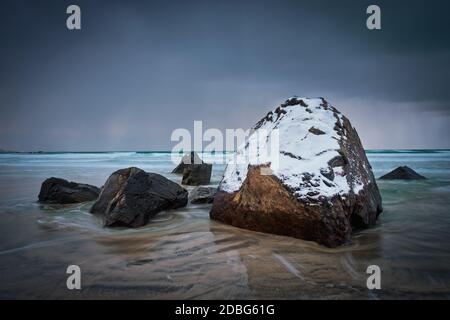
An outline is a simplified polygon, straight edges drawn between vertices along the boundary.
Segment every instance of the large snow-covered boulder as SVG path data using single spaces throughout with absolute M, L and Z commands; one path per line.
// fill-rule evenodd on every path
M 334 247 L 349 241 L 352 230 L 373 225 L 382 209 L 381 197 L 371 168 L 356 130 L 351 125 L 349 120 L 323 98 L 313 99 L 292 97 L 269 113 L 256 124 L 247 142 L 238 150 L 237 157 L 228 164 L 213 203 L 210 218 L 238 227 L 315 241 L 326 246 Z M 280 138 L 276 154 L 266 152 L 273 144 L 275 130 Z M 257 148 L 253 148 L 256 140 L 259 144 Z

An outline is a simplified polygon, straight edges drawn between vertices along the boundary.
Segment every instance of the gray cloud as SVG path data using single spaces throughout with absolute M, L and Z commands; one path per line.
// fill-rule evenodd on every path
M 408 1 L 376 1 L 382 9 L 382 31 L 368 31 L 365 27 L 365 8 L 372 2 L 366 1 L 213 1 L 76 1 L 82 7 L 82 31 L 70 32 L 65 27 L 65 9 L 70 1 L 4 1 L 0 13 L 0 28 L 3 42 L 0 54 L 0 148 L 28 150 L 115 150 L 171 149 L 170 135 L 173 129 L 181 127 L 192 128 L 194 120 L 204 120 L 204 127 L 231 128 L 249 127 L 281 100 L 294 94 L 305 96 L 324 96 L 347 114 L 359 131 L 367 148 L 449 147 L 449 121 L 450 43 L 446 40 L 450 31 L 450 25 L 446 15 L 450 6 L 447 1 Z

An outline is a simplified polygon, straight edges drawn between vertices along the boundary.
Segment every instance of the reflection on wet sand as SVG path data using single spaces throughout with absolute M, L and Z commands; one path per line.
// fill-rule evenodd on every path
M 103 228 L 101 217 L 89 214 L 90 203 L 62 206 L 36 204 L 35 199 L 41 177 L 36 177 L 33 188 L 23 188 L 19 199 L 16 195 L 18 188 L 3 188 L 3 200 L 0 205 L 0 298 L 79 299 L 241 299 L 319 299 L 450 298 L 450 230 L 450 218 L 445 209 L 450 205 L 449 180 L 433 180 L 405 185 L 401 182 L 380 182 L 385 209 L 376 227 L 354 234 L 351 243 L 332 250 L 310 242 L 235 228 L 209 219 L 210 205 L 189 205 L 185 208 L 160 213 L 147 226 L 137 229 L 117 229 Z M 72 264 L 80 265 L 82 273 L 82 291 L 69 291 L 66 286 L 66 267 Z M 366 288 L 367 267 L 374 264 L 382 269 L 381 291 L 371 291 Z M 17 179 L 17 185 L 23 185 L 23 180 Z

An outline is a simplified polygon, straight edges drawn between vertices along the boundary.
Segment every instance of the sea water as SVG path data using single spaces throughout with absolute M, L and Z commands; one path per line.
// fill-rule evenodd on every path
M 74 298 L 223 299 L 323 299 L 450 298 L 450 150 L 376 150 L 367 152 L 375 176 L 379 177 L 398 166 L 407 165 L 429 179 L 414 181 L 377 181 L 382 195 L 384 210 L 375 227 L 355 233 L 350 243 L 335 249 L 326 248 L 313 242 L 239 229 L 209 219 L 210 204 L 189 205 L 185 208 L 160 213 L 147 226 L 136 229 L 115 229 L 103 228 L 101 218 L 88 213 L 92 203 L 69 205 L 47 205 L 36 203 L 42 181 L 51 176 L 102 186 L 110 174 L 118 169 L 133 166 L 161 174 L 178 183 L 182 177 L 170 173 L 175 166 L 168 152 L 47 153 L 31 154 L 8 153 L 0 154 L 0 298 L 20 298 L 33 299 Z M 229 154 L 203 154 L 204 161 L 214 163 L 211 186 L 218 186 L 225 166 L 223 161 Z M 68 290 L 66 286 L 66 270 L 69 265 L 78 265 L 81 269 L 81 290 Z M 366 271 L 369 265 L 378 265 L 381 270 L 381 290 L 368 290 L 366 284 L 368 275 Z

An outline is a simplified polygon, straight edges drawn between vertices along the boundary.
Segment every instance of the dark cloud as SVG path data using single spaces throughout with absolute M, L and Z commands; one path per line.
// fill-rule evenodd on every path
M 192 129 L 194 120 L 204 120 L 204 127 L 231 128 L 248 127 L 279 101 L 294 94 L 305 96 L 324 96 L 347 114 L 358 129 L 366 147 L 450 147 L 449 142 L 450 60 L 450 23 L 446 16 L 450 8 L 449 1 L 263 1 L 55 1 L 11 1 L 2 1 L 0 15 L 2 46 L 0 53 L 0 147 L 27 150 L 98 150 L 171 149 L 170 135 L 173 129 L 181 127 Z M 82 30 L 73 32 L 65 29 L 66 7 L 74 2 L 82 7 Z M 369 31 L 365 26 L 367 5 L 377 3 L 382 8 L 382 31 Z

